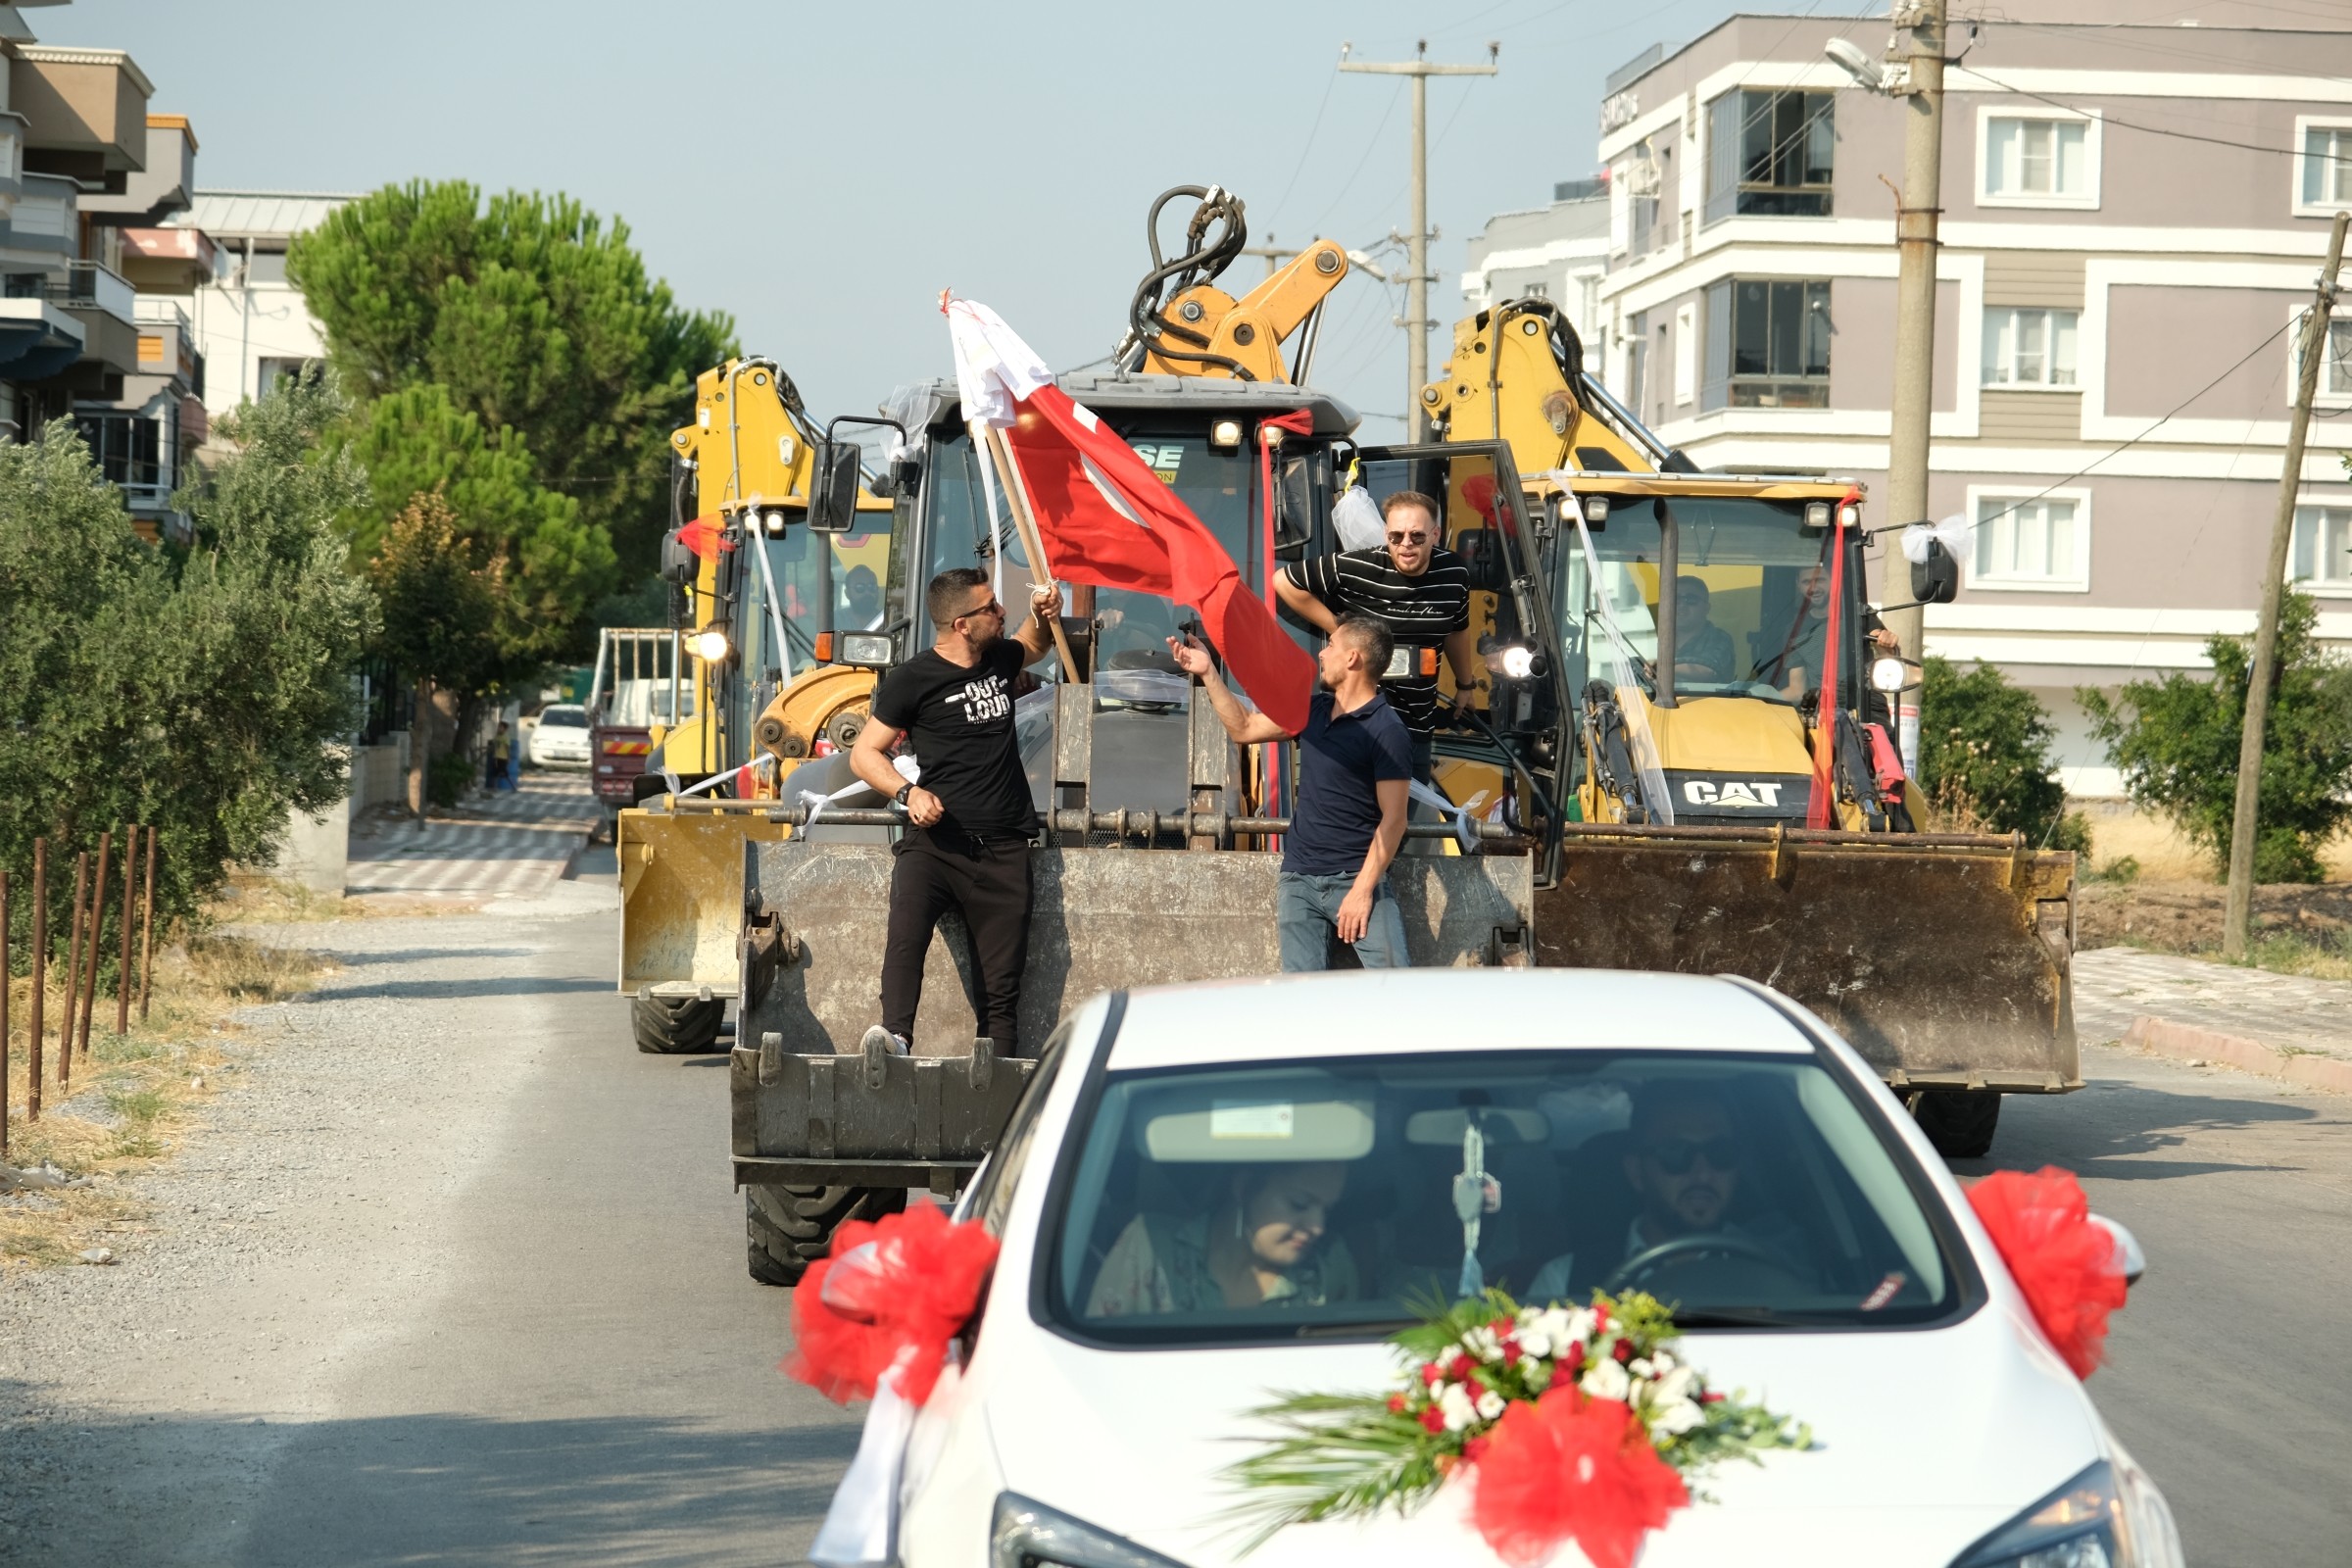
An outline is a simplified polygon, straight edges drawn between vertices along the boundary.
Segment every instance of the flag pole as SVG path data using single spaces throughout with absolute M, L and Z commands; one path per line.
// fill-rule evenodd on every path
M 1053 584 L 1041 539 L 1001 433 L 981 419 L 972 419 L 967 423 L 975 442 L 985 446 L 993 461 L 1028 561 L 1032 582 L 1041 586 Z M 1075 682 L 1079 674 L 1057 611 L 1051 621 L 1051 630 L 1064 680 Z

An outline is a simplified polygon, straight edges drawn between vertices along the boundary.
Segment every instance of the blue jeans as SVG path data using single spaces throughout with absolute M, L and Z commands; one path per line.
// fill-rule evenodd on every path
M 1277 917 L 1282 972 L 1315 972 L 1329 968 L 1329 944 L 1336 933 L 1339 908 L 1355 882 L 1354 875 L 1314 876 L 1284 872 L 1278 875 Z M 1378 885 L 1364 935 L 1352 947 L 1359 963 L 1366 969 L 1411 966 L 1400 910 L 1384 876 Z

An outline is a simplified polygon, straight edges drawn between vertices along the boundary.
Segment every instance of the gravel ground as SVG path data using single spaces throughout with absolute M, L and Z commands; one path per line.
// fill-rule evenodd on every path
M 610 931 L 611 883 L 561 883 L 550 897 L 463 916 L 346 921 L 276 928 L 268 939 L 329 951 L 344 967 L 315 997 L 246 1010 L 218 1095 L 182 1139 L 181 1153 L 129 1185 L 152 1209 L 149 1227 L 115 1241 L 116 1265 L 16 1273 L 0 1288 L 0 1563 L 246 1561 L 242 1530 L 288 1439 L 343 1398 L 336 1375 L 413 1325 L 416 1303 L 442 1296 L 451 1283 L 442 1239 L 466 1181 L 498 1146 L 518 1089 L 565 1044 L 548 1025 L 550 993 L 596 989 L 577 972 Z M 625 1034 L 597 1043 L 625 1053 Z

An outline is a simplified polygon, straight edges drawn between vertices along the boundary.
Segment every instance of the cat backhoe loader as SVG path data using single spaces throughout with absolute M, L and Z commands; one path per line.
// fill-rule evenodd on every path
M 736 991 L 742 846 L 747 838 L 777 839 L 788 830 L 760 816 L 678 809 L 679 798 L 775 799 L 780 765 L 854 739 L 873 678 L 871 671 L 833 661 L 834 642 L 879 628 L 892 511 L 890 499 L 859 486 L 858 448 L 809 420 L 794 386 L 772 361 L 743 358 L 699 375 L 695 420 L 671 435 L 675 525 L 665 542 L 662 573 L 672 589 L 670 647 L 648 653 L 651 752 L 633 782 L 634 804 L 616 814 L 614 834 L 621 897 L 618 986 L 633 998 L 632 1030 L 641 1051 L 673 1054 L 717 1050 L 726 1006 Z M 808 526 L 810 487 L 829 483 L 851 500 L 832 532 Z
M 1920 833 L 1928 813 L 1887 734 L 1887 696 L 1916 676 L 1870 647 L 1861 488 L 1849 480 L 1704 473 L 1660 442 L 1583 369 L 1583 347 L 1549 301 L 1505 302 L 1457 323 L 1450 361 L 1421 395 L 1440 438 L 1433 447 L 1363 455 L 1372 488 L 1413 487 L 1446 498 L 1448 536 L 1481 578 L 1482 644 L 1494 675 L 1471 731 L 1443 741 L 1440 776 L 1455 800 L 1494 799 L 1499 816 L 1527 829 L 1537 857 L 1533 949 L 1538 963 L 1730 973 L 1764 981 L 1822 1014 L 1871 1059 L 1947 1154 L 1985 1152 L 2003 1093 L 2060 1093 L 2080 1086 L 2069 975 L 2075 929 L 2075 858 L 2009 836 Z M 1918 601 L 1948 600 L 1957 570 L 1937 544 L 1910 586 Z M 1524 577 L 1541 581 L 1554 612 L 1540 624 L 1512 601 Z

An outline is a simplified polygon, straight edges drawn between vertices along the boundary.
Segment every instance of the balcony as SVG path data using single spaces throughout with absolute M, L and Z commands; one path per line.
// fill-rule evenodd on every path
M 9 218 L 8 242 L 12 249 L 53 251 L 64 257 L 73 253 L 78 234 L 74 185 L 70 179 L 27 172 L 23 178 Z
M 197 347 L 193 326 L 184 311 L 172 298 L 141 295 L 136 302 L 136 320 L 139 332 L 138 355 L 140 374 L 171 376 L 201 397 L 204 385 L 204 359 Z
M 144 167 L 123 176 L 121 192 L 85 192 L 79 207 L 100 223 L 148 226 L 159 223 L 189 209 L 193 197 L 197 142 L 186 116 L 151 114 L 145 118 Z
M 146 168 L 148 144 L 147 105 L 154 86 L 124 51 L 27 45 L 19 47 L 11 64 L 10 107 L 27 120 L 26 170 L 71 177 L 86 190 L 116 195 L 127 192 L 127 176 Z
M 101 263 L 77 261 L 68 264 L 65 274 L 23 274 L 9 277 L 5 294 L 12 298 L 34 298 L 63 307 L 83 328 L 86 359 L 99 363 L 109 374 L 130 374 L 139 368 L 139 335 L 136 324 L 137 295 L 128 283 Z
M 122 266 L 126 279 L 144 295 L 158 293 L 186 295 L 211 281 L 217 268 L 218 250 L 210 236 L 198 228 L 181 226 L 125 227 L 120 231 L 122 248 Z

